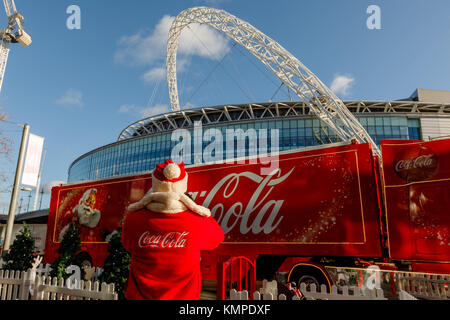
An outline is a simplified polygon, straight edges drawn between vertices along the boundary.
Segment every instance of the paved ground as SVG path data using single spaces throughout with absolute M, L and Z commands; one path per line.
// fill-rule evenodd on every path
M 210 291 L 212 290 L 202 290 L 201 293 L 200 300 L 216 300 L 216 290 Z
M 201 293 L 200 300 L 216 300 L 216 281 L 202 280 L 202 288 Z

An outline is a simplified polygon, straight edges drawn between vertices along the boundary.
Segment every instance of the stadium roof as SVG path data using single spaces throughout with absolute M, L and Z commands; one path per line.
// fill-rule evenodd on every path
M 308 107 L 303 101 L 292 101 L 290 102 L 269 102 L 227 105 L 189 109 L 152 116 L 138 121 L 130 125 L 123 130 L 118 137 L 118 141 L 159 133 L 175 130 L 176 129 L 192 127 L 195 121 L 201 121 L 203 125 L 219 124 L 233 121 L 260 120 L 270 118 L 280 118 L 304 116 L 313 116 Z M 343 101 L 349 110 L 354 113 L 392 113 L 435 114 L 450 115 L 450 102 L 446 103 L 438 103 L 407 100 L 401 101 Z

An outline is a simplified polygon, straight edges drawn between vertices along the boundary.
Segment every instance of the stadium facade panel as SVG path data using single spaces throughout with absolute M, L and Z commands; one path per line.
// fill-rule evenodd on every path
M 309 108 L 301 102 L 271 102 L 255 104 L 231 105 L 183 110 L 147 118 L 132 124 L 123 130 L 119 136 L 118 141 L 91 151 L 81 156 L 71 164 L 68 174 L 68 183 L 143 173 L 151 170 L 158 164 L 171 157 L 172 150 L 179 141 L 172 141 L 172 133 L 178 129 L 187 129 L 193 137 L 194 123 L 201 122 L 203 133 L 211 128 L 219 129 L 224 135 L 227 129 L 241 129 L 245 132 L 251 129 L 265 129 L 269 132 L 273 129 L 278 129 L 278 141 L 279 151 L 295 149 L 339 141 L 328 128 L 309 112 Z M 353 113 L 377 144 L 383 139 L 407 139 L 414 140 L 423 139 L 427 140 L 439 136 L 450 135 L 450 104 L 436 103 L 426 103 L 414 101 L 394 101 L 390 102 L 370 101 L 344 101 L 347 107 Z M 245 143 L 246 156 L 251 154 L 249 144 Z M 197 161 L 202 161 L 202 156 L 194 155 Z M 206 137 L 203 148 L 211 141 Z M 271 146 L 270 134 L 267 145 Z

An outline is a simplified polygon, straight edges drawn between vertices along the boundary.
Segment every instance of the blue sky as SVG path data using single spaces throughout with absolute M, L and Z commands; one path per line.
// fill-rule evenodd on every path
M 33 39 L 32 46 L 24 48 L 17 44 L 12 45 L 0 98 L 0 105 L 13 123 L 29 123 L 32 133 L 45 137 L 46 158 L 43 169 L 42 183 L 47 184 L 53 181 L 66 181 L 68 168 L 77 157 L 91 150 L 114 141 L 126 126 L 146 116 L 167 110 L 169 104 L 166 81 L 161 72 L 164 68 L 166 32 L 173 18 L 184 9 L 196 6 L 210 6 L 222 9 L 248 22 L 275 40 L 294 55 L 344 100 L 388 100 L 408 97 L 416 88 L 450 90 L 450 0 L 421 1 L 397 0 L 392 1 L 364 0 L 319 1 L 281 0 L 274 1 L 260 0 L 172 0 L 168 1 L 44 0 L 16 0 L 17 9 L 26 18 L 25 27 Z M 196 35 L 187 35 L 178 53 L 179 68 L 178 79 L 181 105 L 188 107 L 289 99 L 285 89 L 274 95 L 280 82 L 242 48 L 234 47 L 232 41 L 206 27 L 193 29 Z M 13 184 L 13 173 L 20 141 L 20 128 L 12 123 L 1 124 L 2 128 L 15 142 L 12 163 L 0 158 L 0 165 L 10 178 L 8 183 Z M 69 16 L 65 10 L 73 3 L 81 8 L 81 30 L 69 30 L 65 24 Z M 381 30 L 369 30 L 365 23 L 370 15 L 365 12 L 369 5 L 378 5 L 381 10 Z M 8 209 L 10 193 L 0 193 L 0 214 Z M 6 17 L 0 14 L 0 24 L 6 25 Z M 48 194 L 41 205 L 48 208 Z M 26 191 L 22 195 L 25 206 L 28 200 Z M 223 59 L 223 63 L 218 67 L 217 59 Z M 215 68 L 212 76 L 206 76 Z

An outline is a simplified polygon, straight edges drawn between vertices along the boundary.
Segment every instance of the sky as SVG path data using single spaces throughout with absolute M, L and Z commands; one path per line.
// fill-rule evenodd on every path
M 12 44 L 0 97 L 1 111 L 7 113 L 9 122 L 0 124 L 0 129 L 14 141 L 10 161 L 0 154 L 0 169 L 9 177 L 0 190 L 0 214 L 7 214 L 10 198 L 8 187 L 12 185 L 21 135 L 20 124 L 29 123 L 31 133 L 44 137 L 46 153 L 43 165 L 41 182 L 45 192 L 41 207 L 49 208 L 49 186 L 67 181 L 68 168 L 74 160 L 86 152 L 116 141 L 122 130 L 135 121 L 168 111 L 170 107 L 165 70 L 165 53 L 168 29 L 177 14 L 190 7 L 205 6 L 222 9 L 249 23 L 276 41 L 304 64 L 343 100 L 396 100 L 410 96 L 416 88 L 450 90 L 450 1 L 446 0 L 369 0 L 312 1 L 300 0 L 179 0 L 157 1 L 130 0 L 124 1 L 88 0 L 16 0 L 16 7 L 25 18 L 25 30 L 31 35 L 33 42 L 29 47 Z M 255 58 L 224 35 L 207 26 L 192 26 L 183 32 L 177 55 L 177 72 L 180 104 L 184 108 L 251 102 L 289 101 L 289 93 L 284 86 L 278 91 L 281 82 Z M 67 22 L 75 23 L 71 4 L 80 8 L 80 29 L 70 29 Z M 374 11 L 367 10 L 373 4 L 380 9 L 379 28 L 369 28 L 367 22 L 374 23 Z M 23 190 L 19 195 L 24 212 L 27 206 L 29 193 Z M 0 24 L 7 25 L 6 15 L 0 15 Z

